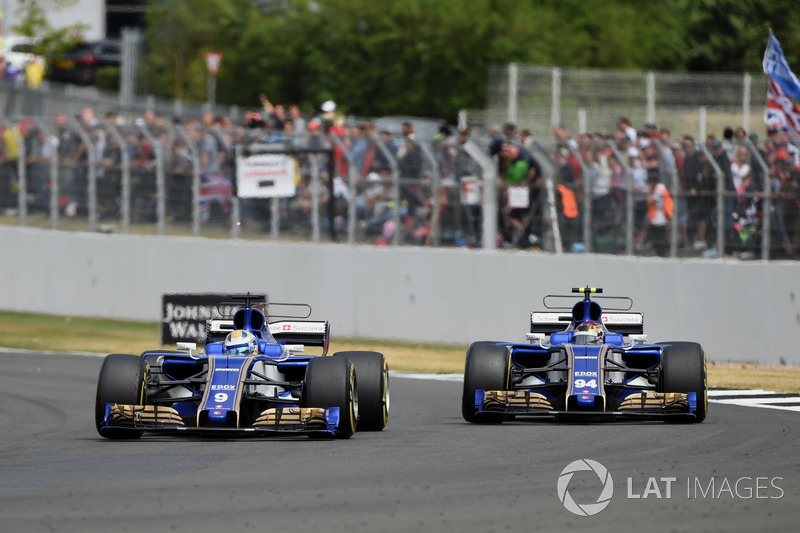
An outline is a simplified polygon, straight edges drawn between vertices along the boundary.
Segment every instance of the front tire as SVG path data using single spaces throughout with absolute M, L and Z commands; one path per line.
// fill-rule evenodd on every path
M 477 413 L 475 405 L 475 391 L 479 389 L 484 390 L 508 390 L 510 373 L 510 357 L 507 346 L 493 342 L 480 341 L 472 344 L 467 351 L 462 398 L 462 415 L 465 420 L 472 423 L 502 423 L 507 416 L 503 413 Z
M 667 393 L 685 393 L 694 392 L 696 396 L 695 422 L 700 423 L 706 418 L 708 403 L 706 363 L 705 353 L 700 344 L 693 342 L 678 341 L 674 342 L 662 343 L 668 345 L 662 350 L 661 361 L 662 370 L 661 383 L 661 391 Z
M 103 437 L 111 439 L 135 439 L 141 437 L 143 431 L 139 430 L 102 427 L 105 415 L 106 404 L 111 403 L 130 405 L 145 405 L 145 385 L 147 369 L 146 361 L 142 357 L 128 354 L 110 354 L 105 358 L 99 374 L 96 394 L 95 411 L 95 417 L 97 432 Z
M 349 351 L 336 353 L 332 356 L 349 359 L 355 367 L 355 371 L 358 378 L 358 414 L 357 431 L 382 431 L 388 422 L 390 401 L 388 367 L 384 355 L 378 352 L 368 351 Z
M 319 357 L 311 359 L 307 365 L 304 390 L 305 406 L 321 408 L 339 407 L 339 422 L 336 428 L 337 432 L 335 436 L 342 439 L 348 439 L 355 433 L 358 416 L 358 397 L 355 367 L 349 359 L 338 357 Z

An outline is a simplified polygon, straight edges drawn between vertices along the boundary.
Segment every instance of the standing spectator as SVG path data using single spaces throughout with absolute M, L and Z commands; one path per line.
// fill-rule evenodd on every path
M 307 121 L 303 116 L 299 106 L 295 104 L 291 104 L 289 108 L 289 117 L 291 122 L 292 122 L 295 133 L 300 134 L 305 134 L 307 130 Z
M 521 244 L 519 240 L 525 228 L 526 220 L 531 204 L 531 194 L 529 182 L 530 163 L 518 144 L 511 142 L 504 142 L 501 149 L 500 156 L 506 163 L 506 171 L 502 178 L 502 182 L 505 188 L 500 191 L 502 200 L 500 206 L 503 237 L 506 247 Z
M 644 245 L 647 234 L 648 217 L 647 216 L 648 211 L 647 194 L 649 193 L 648 178 L 648 172 L 642 163 L 639 152 L 635 147 L 631 146 L 627 150 L 628 157 L 633 179 L 634 209 L 634 245 L 636 250 L 640 251 Z
M 724 201 L 724 226 L 727 233 L 733 228 L 733 214 L 735 202 L 735 190 L 731 168 L 731 161 L 726 150 L 725 146 L 721 141 L 712 139 L 710 143 L 710 150 L 713 157 L 723 174 L 723 188 L 725 192 Z
M 108 135 L 106 143 L 99 161 L 98 178 L 98 193 L 99 213 L 101 217 L 110 217 L 118 214 L 120 203 L 122 159 L 122 153 L 123 147 L 119 146 L 115 135 Z
M 425 196 L 422 187 L 422 178 L 423 162 L 421 149 L 417 141 L 415 129 L 412 123 L 405 121 L 402 125 L 403 137 L 397 153 L 398 165 L 401 180 L 400 193 L 401 201 L 406 207 L 407 211 L 405 223 L 410 228 L 416 225 L 420 210 L 425 202 Z
M 503 125 L 503 140 L 513 142 L 519 143 L 520 140 L 517 134 L 517 128 L 515 124 L 511 122 L 508 122 Z
M 3 126 L 2 131 L 2 157 L 0 167 L 0 198 L 1 206 L 10 209 L 14 209 L 17 205 L 17 199 L 15 198 L 14 191 L 17 181 L 17 163 L 20 151 L 19 140 L 22 136 L 18 126 L 13 126 L 13 131 Z
M 31 56 L 27 61 L 24 68 L 26 82 L 29 90 L 25 92 L 25 114 L 31 116 L 37 116 L 42 114 L 42 96 L 39 90 L 43 80 L 45 70 L 43 60 L 37 56 Z
M 32 126 L 26 136 L 26 155 L 28 186 L 28 192 L 34 195 L 34 207 L 47 210 L 49 206 L 50 196 L 49 170 L 51 158 L 53 157 L 53 146 L 44 131 L 37 126 Z
M 520 133 L 520 142 L 524 149 L 530 150 L 530 149 L 534 142 L 534 138 L 531 131 L 528 129 L 523 129 Z
M 686 159 L 684 167 L 684 192 L 687 198 L 689 217 L 689 236 L 693 241 L 693 248 L 697 251 L 704 251 L 707 247 L 707 228 L 711 212 L 715 204 L 714 195 L 716 187 L 716 178 L 713 167 L 709 161 L 704 151 L 697 149 L 693 138 L 685 135 L 683 143 Z
M 778 244 L 781 248 L 779 255 L 789 258 L 793 257 L 798 249 L 798 240 L 800 240 L 800 233 L 797 228 L 800 223 L 800 171 L 795 164 L 790 154 L 785 150 L 779 150 L 776 154 L 776 163 L 773 169 L 773 179 L 772 184 L 775 201 L 775 232 L 778 238 Z
M 619 117 L 617 124 L 618 128 L 617 140 L 619 144 L 622 144 L 621 141 L 626 138 L 631 143 L 636 146 L 638 135 L 636 129 L 632 125 L 630 120 L 626 117 Z
M 349 151 L 354 167 L 360 179 L 365 179 L 369 171 L 369 165 L 366 160 L 370 147 L 370 139 L 367 133 L 367 129 L 371 131 L 375 128 L 369 122 L 369 129 L 365 123 L 358 123 L 352 130 L 352 137 L 350 142 Z
M 668 215 L 665 208 L 665 204 L 669 196 L 669 192 L 665 186 L 661 183 L 656 175 L 650 175 L 647 180 L 649 190 L 647 198 L 648 210 L 648 238 L 652 245 L 656 254 L 661 257 L 667 257 L 669 249 L 669 242 L 667 230 Z
M 60 187 L 64 200 L 59 199 L 59 205 L 64 204 L 65 216 L 74 217 L 77 213 L 77 208 L 81 206 L 85 191 L 83 187 L 84 183 L 81 168 L 78 164 L 86 148 L 77 132 L 73 131 L 67 123 L 67 116 L 59 113 L 56 117 L 56 127 L 58 139 L 57 153 L 59 160 L 59 171 Z

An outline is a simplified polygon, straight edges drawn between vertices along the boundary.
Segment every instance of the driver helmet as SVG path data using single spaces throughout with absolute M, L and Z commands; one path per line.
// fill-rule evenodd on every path
M 256 337 L 251 332 L 239 329 L 228 334 L 224 342 L 224 352 L 230 354 L 253 354 L 258 353 L 258 342 Z
M 600 323 L 592 321 L 588 321 L 580 324 L 575 328 L 574 335 L 575 340 L 587 344 L 603 342 L 603 327 Z

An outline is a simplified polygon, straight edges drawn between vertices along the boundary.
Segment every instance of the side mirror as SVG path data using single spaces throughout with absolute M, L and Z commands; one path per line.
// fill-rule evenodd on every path
M 176 346 L 178 350 L 188 350 L 191 356 L 193 350 L 196 350 L 197 346 L 197 343 L 193 342 L 177 342 Z
M 304 352 L 304 345 L 300 344 L 295 344 L 297 345 L 283 345 L 282 347 L 284 356 L 285 355 L 289 355 L 294 352 Z

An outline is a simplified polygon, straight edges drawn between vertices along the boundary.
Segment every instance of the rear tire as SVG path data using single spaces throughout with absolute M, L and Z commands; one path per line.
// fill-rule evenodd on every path
M 305 406 L 321 408 L 338 407 L 340 415 L 335 438 L 348 439 L 355 433 L 358 416 L 358 398 L 355 367 L 349 359 L 338 357 L 325 357 L 321 356 L 311 359 L 307 365 L 304 390 Z
M 667 393 L 687 393 L 692 392 L 696 393 L 696 409 L 694 422 L 700 423 L 706 418 L 708 402 L 707 385 L 706 362 L 705 354 L 700 344 L 693 342 L 677 341 L 658 344 L 668 344 L 663 350 L 661 358 L 662 373 L 661 380 L 661 391 Z
M 493 342 L 480 341 L 472 344 L 467 351 L 462 398 L 462 415 L 465 420 L 472 423 L 502 423 L 506 418 L 505 413 L 477 413 L 475 405 L 475 391 L 479 389 L 486 390 L 508 390 L 510 373 L 510 357 L 507 346 Z
M 103 437 L 111 439 L 135 439 L 141 437 L 143 431 L 130 429 L 108 428 L 101 428 L 105 416 L 106 404 L 113 403 L 131 405 L 145 405 L 145 386 L 147 367 L 145 360 L 139 356 L 127 354 L 110 354 L 105 358 L 99 374 L 96 394 L 95 411 L 95 417 L 97 432 Z
M 390 401 L 388 367 L 384 355 L 378 352 L 368 351 L 348 351 L 335 353 L 332 357 L 339 357 L 349 359 L 355 367 L 355 371 L 358 378 L 358 414 L 357 431 L 382 431 L 388 422 Z

